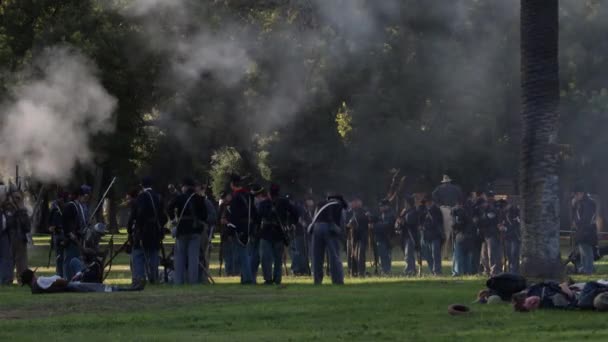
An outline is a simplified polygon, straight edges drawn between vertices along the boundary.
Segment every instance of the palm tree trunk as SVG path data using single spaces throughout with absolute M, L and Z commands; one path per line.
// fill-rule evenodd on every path
M 556 279 L 561 276 L 562 270 L 560 259 L 559 238 L 560 219 L 559 204 L 558 150 L 557 146 L 559 90 L 558 39 L 558 0 L 521 0 L 521 71 L 523 134 L 520 177 L 523 203 L 522 256 L 522 273 L 528 277 Z

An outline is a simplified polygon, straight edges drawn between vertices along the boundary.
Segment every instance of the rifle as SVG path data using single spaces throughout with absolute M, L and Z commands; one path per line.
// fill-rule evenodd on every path
M 416 250 L 416 255 L 418 266 L 418 277 L 422 277 L 422 263 L 421 250 L 420 243 L 415 240 L 412 233 L 409 229 L 405 228 L 407 230 L 409 237 L 410 241 L 414 244 L 415 252 Z
M 91 222 L 96 215 L 98 211 L 101 207 L 107 196 L 110 190 L 114 184 L 117 178 L 118 177 L 113 177 L 113 178 L 100 199 L 95 209 L 91 215 L 90 216 L 87 222 L 87 226 Z M 113 233 L 112 236 L 113 238 Z
M 287 249 L 284 249 L 283 252 L 283 263 L 285 274 L 286 277 L 287 275 L 288 277 L 289 273 L 287 265 Z
M 167 259 L 163 241 L 161 238 L 160 243 L 161 255 L 163 268 L 164 274 L 164 280 L 165 284 L 168 283 L 168 275 L 167 264 L 168 260 Z
M 419 246 L 416 251 L 417 253 L 418 269 L 418 277 L 422 277 L 422 262 L 421 247 Z
M 210 260 L 212 245 L 212 241 L 214 233 L 215 227 L 215 225 L 212 225 L 210 229 L 209 235 L 208 238 L 208 243 L 207 248 L 205 252 L 207 271 L 209 271 L 210 264 Z
M 309 261 L 308 239 L 306 232 L 304 232 L 304 252 L 305 264 L 307 275 L 311 275 L 312 274 Z
M 95 216 L 105 200 L 110 190 L 114 184 L 117 178 L 113 176 L 113 178 L 105 191 L 103 195 L 100 199 L 95 209 L 88 219 L 88 220 L 84 225 L 89 226 Z M 113 253 L 114 245 L 114 230 L 112 230 L 109 242 L 108 243 L 108 248 L 110 255 Z M 114 257 L 111 257 L 109 264 L 109 268 L 102 280 L 102 283 L 108 277 L 111 270 L 112 264 Z M 129 240 L 127 240 L 115 255 L 116 256 L 121 250 L 121 249 L 125 248 Z M 105 271 L 106 265 L 102 269 L 102 274 L 104 269 Z
M 219 256 L 218 254 L 219 262 L 219 276 L 222 277 L 223 256 L 223 250 L 224 246 L 225 238 L 223 233 L 220 233 L 220 239 Z
M 202 271 L 204 275 L 205 276 L 206 276 L 210 283 L 214 285 L 215 283 L 214 279 L 213 278 L 208 271 L 207 267 L 204 266 L 202 262 L 199 262 L 199 266 Z
M 49 249 L 48 255 L 47 268 L 50 268 L 51 261 L 52 255 L 52 253 L 54 249 L 54 241 L 53 235 L 55 234 L 52 234 L 51 237 Z
M 371 222 L 369 225 L 369 239 L 370 245 L 372 249 L 373 255 L 373 261 L 374 274 L 377 275 L 379 274 L 378 266 L 379 262 L 379 257 L 377 247 L 375 242 L 375 238 L 373 233 L 373 229 L 370 229 L 374 226 Z
M 104 276 L 103 275 L 102 282 L 106 280 L 110 273 L 112 265 L 113 260 L 123 251 L 126 249 L 129 243 L 128 239 L 114 254 L 110 253 L 111 257 L 109 261 L 103 265 L 102 271 L 108 268 L 108 270 Z M 113 239 L 109 240 L 109 245 L 108 249 L 109 251 L 113 251 Z

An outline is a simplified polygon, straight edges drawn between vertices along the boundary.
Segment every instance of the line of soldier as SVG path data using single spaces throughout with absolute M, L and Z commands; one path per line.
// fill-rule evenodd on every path
M 30 234 L 31 224 L 30 218 L 25 205 L 23 192 L 18 187 L 13 184 L 6 185 L 0 181 L 0 285 L 5 285 L 12 284 L 15 274 L 15 269 L 17 275 L 26 270 L 28 259 L 27 248 L 28 242 L 31 238 Z
M 367 275 L 366 264 L 369 250 L 372 254 L 376 274 L 392 275 L 392 243 L 398 239 L 405 256 L 405 276 L 422 272 L 422 258 L 426 261 L 431 274 L 442 274 L 441 264 L 443 257 L 452 255 L 452 276 L 482 273 L 492 276 L 503 271 L 518 273 L 521 238 L 519 207 L 503 199 L 497 201 L 492 191 L 476 193 L 465 199 L 461 190 L 446 176 L 434 192 L 417 203 L 413 197 L 406 197 L 405 208 L 397 215 L 388 200 L 382 200 L 375 215 L 364 209 L 361 196 L 353 196 L 348 204 L 340 195 L 332 194 L 317 204 L 311 197 L 300 203 L 280 194 L 278 185 L 271 185 L 269 191 L 234 174 L 230 180 L 231 192 L 221 193 L 219 202 L 214 199 L 210 189 L 198 185 L 191 179 L 184 179 L 180 191 L 171 185 L 165 200 L 154 189 L 151 178 L 143 178 L 140 189 L 130 193 L 129 240 L 120 250 L 129 248 L 133 281 L 195 283 L 212 281 L 209 271 L 210 244 L 217 226 L 220 237 L 220 276 L 222 265 L 228 276 L 240 276 L 242 284 L 254 284 L 260 265 L 265 284 L 280 284 L 288 251 L 292 262 L 291 269 L 293 275 L 313 275 L 315 283 L 321 283 L 325 273 L 329 273 L 334 283 L 341 284 L 345 280 L 339 251 L 346 250 L 348 275 L 362 277 Z M 107 259 L 114 257 L 111 250 L 100 251 L 99 242 L 105 233 L 105 224 L 91 224 L 89 213 L 90 186 L 82 186 L 70 194 L 61 194 L 51 206 L 50 225 L 56 257 L 56 273 L 68 280 L 78 277 L 88 282 L 102 282 Z M 572 204 L 578 256 L 577 271 L 584 273 L 593 273 L 593 248 L 598 244 L 595 229 L 596 203 L 583 192 L 578 190 Z M 12 274 L 5 265 L 27 268 L 27 255 L 18 258 L 5 256 L 7 250 L 27 251 L 24 237 L 30 226 L 19 224 L 19 243 L 11 240 L 16 234 L 10 209 L 3 200 L 2 223 L 2 231 L 1 280 L 5 283 L 12 282 Z M 171 256 L 165 256 L 162 241 L 168 231 L 165 227 L 170 220 L 176 243 Z M 165 269 L 164 277 L 159 277 L 158 269 L 161 262 Z M 26 261 L 20 267 L 17 260 Z
M 430 272 L 435 275 L 442 274 L 442 258 L 453 257 L 452 276 L 483 273 L 491 276 L 504 271 L 519 272 L 519 257 L 521 240 L 519 207 L 502 199 L 497 201 L 493 192 L 479 192 L 466 199 L 460 188 L 453 184 L 449 176 L 444 176 L 442 183 L 430 196 L 426 196 L 416 204 L 415 197 L 406 197 L 404 209 L 397 216 L 387 200 L 380 202 L 377 216 L 373 215 L 364 209 L 360 197 L 354 196 L 349 213 L 347 251 L 350 274 L 357 276 L 365 276 L 366 245 L 369 243 L 374 254 L 375 266 L 380 265 L 380 271 L 376 274 L 390 275 L 392 267 L 391 256 L 391 241 L 398 240 L 405 256 L 405 275 L 411 276 L 421 272 L 422 258 L 426 261 Z M 393 231 L 399 236 L 396 240 L 393 235 Z

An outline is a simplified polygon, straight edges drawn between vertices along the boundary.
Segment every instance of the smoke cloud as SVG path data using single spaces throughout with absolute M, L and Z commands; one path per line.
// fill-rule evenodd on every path
M 63 183 L 69 180 L 75 167 L 92 162 L 91 137 L 99 133 L 107 133 L 113 130 L 112 114 L 116 106 L 116 101 L 103 87 L 95 76 L 96 70 L 90 61 L 80 54 L 66 47 L 55 47 L 46 50 L 32 62 L 30 68 L 21 72 L 17 77 L 21 82 L 10 91 L 10 100 L 3 104 L 2 108 L 4 112 L 0 135 L 0 159 L 6 166 L 19 165 L 34 178 L 41 181 Z
M 322 66 L 321 56 L 331 56 L 333 65 L 350 63 L 359 58 L 366 58 L 365 48 L 379 41 L 378 36 L 383 35 L 386 22 L 399 16 L 399 0 L 372 1 L 360 0 L 314 0 L 294 2 L 293 6 L 300 7 L 301 12 L 296 20 L 305 21 L 302 16 L 309 15 L 314 18 L 309 24 L 275 26 L 266 33 L 262 27 L 251 28 L 243 17 L 222 17 L 221 23 L 212 23 L 208 13 L 223 7 L 216 2 L 203 3 L 189 0 L 132 0 L 125 7 L 112 7 L 126 17 L 142 23 L 147 43 L 153 48 L 169 55 L 170 65 L 163 81 L 182 95 L 205 80 L 212 80 L 229 89 L 241 86 L 249 73 L 253 72 L 261 65 L 273 65 L 273 73 L 259 76 L 266 81 L 267 87 L 254 96 L 232 98 L 247 109 L 246 117 L 241 118 L 250 125 L 251 133 L 267 133 L 288 125 L 318 97 L 327 94 L 329 80 L 338 76 L 335 70 Z M 183 126 L 170 113 L 181 110 L 174 104 L 174 108 L 162 108 L 166 116 L 163 121 L 179 136 L 189 134 L 175 128 Z M 274 3 L 269 1 L 269 8 Z M 315 88 L 309 87 L 314 82 Z

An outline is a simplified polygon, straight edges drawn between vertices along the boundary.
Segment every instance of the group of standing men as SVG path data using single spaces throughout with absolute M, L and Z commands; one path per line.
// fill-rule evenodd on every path
M 364 208 L 361 196 L 353 196 L 348 204 L 339 194 L 328 194 L 327 198 L 317 203 L 310 197 L 299 203 L 288 196 L 281 196 L 279 186 L 273 183 L 267 191 L 263 186 L 249 183 L 238 175 L 231 175 L 229 192 L 221 193 L 219 202 L 214 199 L 210 189 L 201 187 L 191 179 L 185 179 L 180 190 L 172 186 L 165 199 L 153 189 L 151 178 L 144 178 L 139 189 L 130 194 L 129 240 L 123 247 L 130 251 L 133 280 L 160 281 L 158 269 L 163 260 L 165 267 L 170 257 L 166 257 L 162 239 L 169 230 L 176 240 L 170 277 L 165 270 L 164 280 L 177 284 L 206 282 L 210 277 L 208 273 L 210 243 L 217 226 L 220 237 L 220 262 L 228 276 L 240 275 L 242 284 L 254 284 L 260 265 L 265 284 L 281 284 L 284 266 L 287 274 L 286 254 L 290 254 L 292 275 L 312 275 L 316 284 L 321 283 L 326 272 L 330 273 L 333 283 L 340 284 L 345 280 L 340 250 L 346 249 L 348 272 L 351 276 L 367 276 L 367 258 L 371 252 L 377 275 L 392 275 L 392 246 L 397 240 L 405 255 L 405 276 L 422 272 L 422 259 L 426 260 L 431 274 L 442 274 L 442 259 L 452 256 L 452 275 L 457 276 L 482 273 L 492 276 L 504 271 L 518 274 L 521 239 L 520 207 L 504 198 L 497 199 L 493 191 L 477 192 L 466 198 L 461 189 L 446 176 L 432 194 L 418 200 L 413 196 L 405 197 L 403 210 L 397 213 L 392 202 L 383 199 L 374 213 Z M 56 274 L 69 280 L 79 276 L 90 282 L 103 282 L 104 259 L 108 257 L 108 251 L 100 251 L 99 242 L 106 229 L 102 224 L 93 225 L 89 212 L 90 186 L 81 186 L 70 194 L 60 194 L 51 207 L 50 224 L 56 256 Z M 27 234 L 29 230 L 29 217 L 17 193 L 12 193 L 10 197 L 4 196 L 0 214 L 0 281 L 4 284 L 12 282 L 15 264 L 19 273 L 27 268 Z M 594 252 L 597 241 L 595 225 L 597 205 L 587 194 L 578 190 L 571 206 L 578 255 L 577 272 L 592 273 Z M 165 228 L 170 220 L 172 230 Z
M 432 196 L 425 196 L 418 201 L 414 196 L 406 196 L 403 210 L 397 216 L 391 204 L 386 200 L 381 201 L 376 214 L 365 210 L 360 197 L 354 197 L 347 215 L 348 223 L 347 254 L 349 258 L 349 269 L 353 276 L 366 276 L 365 262 L 368 243 L 374 256 L 375 273 L 390 275 L 392 267 L 392 243 L 397 240 L 405 255 L 405 275 L 411 276 L 421 272 L 422 259 L 426 261 L 430 272 L 435 275 L 442 274 L 442 259 L 452 257 L 453 264 L 452 275 L 456 276 L 481 273 L 494 275 L 503 271 L 503 263 L 509 266 L 504 270 L 517 273 L 519 265 L 520 229 L 519 208 L 505 199 L 497 200 L 491 191 L 474 193 L 471 197 L 465 198 L 464 193 L 448 176 L 444 176 L 442 184 L 433 191 Z
M 28 260 L 27 249 L 31 225 L 29 215 L 25 207 L 23 193 L 14 185 L 6 185 L 0 182 L 0 285 L 5 285 L 12 284 L 16 268 L 17 275 L 27 269 L 27 264 Z

